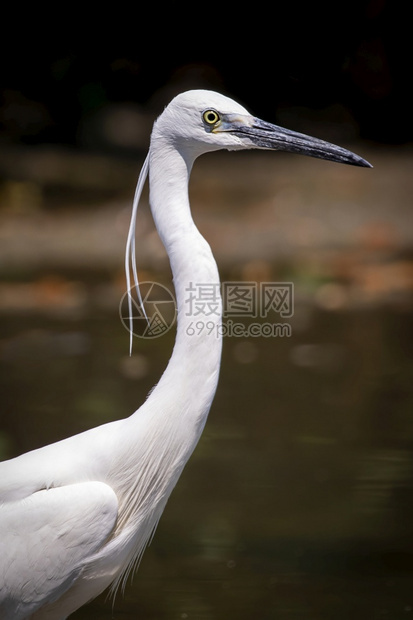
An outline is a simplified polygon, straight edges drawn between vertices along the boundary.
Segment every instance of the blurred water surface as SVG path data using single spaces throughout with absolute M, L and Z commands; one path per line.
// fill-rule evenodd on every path
M 413 242 L 410 153 L 369 153 L 376 169 L 363 171 L 299 158 L 218 156 L 196 167 L 191 187 L 194 218 L 214 249 L 223 281 L 294 282 L 295 300 L 290 337 L 225 337 L 221 380 L 205 431 L 173 494 L 133 583 L 111 603 L 105 594 L 74 614 L 72 618 L 243 619 L 402 619 L 413 615 L 413 343 L 412 335 Z M 5 458 L 129 414 L 141 404 L 167 364 L 173 346 L 174 330 L 155 340 L 135 339 L 133 357 L 128 357 L 128 335 L 119 318 L 119 302 L 124 290 L 122 259 L 137 163 L 113 161 L 111 181 L 104 172 L 109 161 L 99 159 L 83 168 L 76 159 L 57 153 L 53 164 L 62 160 L 72 175 L 30 173 L 30 160 L 17 179 L 4 174 L 1 211 L 0 352 L 2 407 L 0 457 Z M 144 203 L 138 232 L 140 277 L 172 287 L 167 261 Z M 98 171 L 94 178 L 90 172 L 79 180 L 78 169 Z

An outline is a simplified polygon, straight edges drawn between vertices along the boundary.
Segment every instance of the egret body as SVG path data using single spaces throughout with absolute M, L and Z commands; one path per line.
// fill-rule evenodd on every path
M 187 328 L 192 318 L 185 315 L 185 295 L 191 283 L 220 285 L 217 267 L 209 246 L 192 221 L 188 193 L 188 181 L 194 160 L 203 153 L 220 149 L 236 150 L 256 148 L 289 151 L 360 166 L 370 166 L 365 160 L 340 147 L 260 121 L 231 99 L 210 91 L 190 91 L 177 96 L 154 124 L 149 152 L 140 177 L 127 248 L 127 275 L 129 283 L 129 261 L 134 253 L 134 229 L 138 199 L 146 176 L 149 171 L 150 203 L 156 227 L 168 254 L 172 269 L 178 310 L 177 336 L 171 359 L 159 382 L 139 409 L 129 417 L 93 429 L 0 463 L 0 617 L 4 620 L 36 619 L 61 620 L 110 586 L 115 589 L 137 564 L 157 524 L 169 496 L 200 437 L 217 387 L 221 353 L 220 329 L 188 335 Z M 197 314 L 197 321 L 221 323 L 220 304 L 214 315 Z M 136 280 L 136 266 L 131 266 Z

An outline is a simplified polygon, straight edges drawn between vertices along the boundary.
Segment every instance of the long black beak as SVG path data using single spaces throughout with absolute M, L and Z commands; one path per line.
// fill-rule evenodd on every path
M 257 148 L 277 150 L 298 153 L 309 156 L 346 164 L 371 168 L 372 166 L 368 161 L 350 151 L 335 145 L 313 137 L 286 129 L 261 120 L 257 118 L 251 118 L 249 123 L 231 123 L 233 127 L 229 130 L 244 139 L 247 138 Z

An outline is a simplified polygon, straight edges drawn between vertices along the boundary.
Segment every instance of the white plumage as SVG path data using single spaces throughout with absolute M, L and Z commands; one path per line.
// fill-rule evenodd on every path
M 137 277 L 134 261 L 134 229 L 139 196 L 149 169 L 150 201 L 156 226 L 171 262 L 178 309 L 178 326 L 175 346 L 168 367 L 144 404 L 132 416 L 96 428 L 0 464 L 0 618 L 5 619 L 62 619 L 110 586 L 115 589 L 139 560 L 184 466 L 199 440 L 216 390 L 221 356 L 220 329 L 206 330 L 188 336 L 187 327 L 193 319 L 184 312 L 186 292 L 191 283 L 219 285 L 218 271 L 209 246 L 192 221 L 188 193 L 188 182 L 193 162 L 202 153 L 219 149 L 235 150 L 253 148 L 293 151 L 355 165 L 370 166 L 363 159 L 339 147 L 271 125 L 253 117 L 241 106 L 230 99 L 209 91 L 190 91 L 175 98 L 154 125 L 149 152 L 138 186 L 127 247 L 127 278 L 131 260 L 135 282 Z M 214 322 L 218 329 L 221 321 L 220 303 L 214 315 L 197 314 L 197 321 Z

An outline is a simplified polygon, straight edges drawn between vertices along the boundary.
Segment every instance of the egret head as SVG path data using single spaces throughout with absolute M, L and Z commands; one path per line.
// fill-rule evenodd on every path
M 201 90 L 193 90 L 182 93 L 174 98 L 156 122 L 154 128 L 154 136 L 164 141 L 168 141 L 181 150 L 188 152 L 194 158 L 205 152 L 223 149 L 231 150 L 264 149 L 293 152 L 341 163 L 367 167 L 372 167 L 367 161 L 347 150 L 324 141 L 265 122 L 253 116 L 242 106 L 231 99 L 213 91 Z

